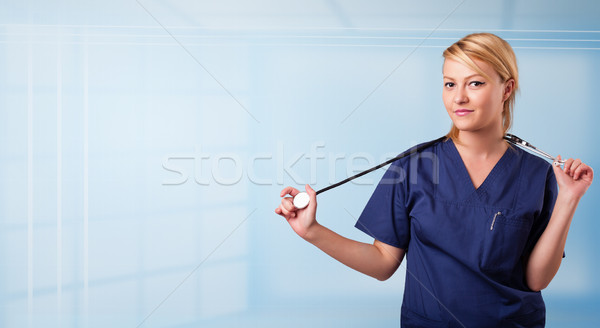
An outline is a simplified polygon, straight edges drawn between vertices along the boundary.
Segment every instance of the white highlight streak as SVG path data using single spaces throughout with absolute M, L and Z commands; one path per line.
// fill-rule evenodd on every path
M 62 300 L 62 51 L 59 39 L 57 46 L 57 126 L 57 264 L 56 262 L 57 270 L 57 311 L 58 325 L 61 326 Z
M 27 155 L 28 161 L 27 168 L 28 180 L 28 199 L 27 204 L 28 208 L 27 213 L 27 298 L 28 320 L 29 326 L 32 326 L 33 314 L 33 229 L 33 50 L 30 42 L 28 49 L 28 62 L 27 93 L 28 101 L 27 106 L 28 116 L 27 114 L 28 121 L 27 125 L 28 137 Z
M 88 245 L 88 221 L 89 217 L 88 186 L 89 181 L 88 176 L 88 112 L 89 108 L 88 89 L 89 68 L 88 57 L 88 48 L 87 43 L 84 46 L 84 127 L 84 143 L 83 147 L 84 151 L 84 181 L 83 200 L 84 204 L 83 241 L 84 262 L 83 275 L 84 291 L 83 289 L 84 321 L 84 326 L 88 327 L 89 292 L 89 260 L 88 256 L 89 252 Z

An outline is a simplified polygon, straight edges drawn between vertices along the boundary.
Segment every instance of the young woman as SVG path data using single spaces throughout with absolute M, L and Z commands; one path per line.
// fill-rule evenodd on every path
M 445 50 L 443 72 L 443 101 L 453 125 L 445 141 L 437 143 L 420 153 L 394 162 L 387 170 L 355 226 L 374 238 L 374 244 L 367 244 L 344 238 L 316 222 L 316 192 L 307 184 L 306 189 L 310 196 L 309 207 L 299 210 L 294 208 L 291 197 L 284 197 L 275 212 L 285 218 L 296 233 L 345 265 L 380 280 L 388 279 L 398 268 L 406 254 L 407 270 L 401 320 L 403 327 L 541 327 L 545 325 L 545 307 L 540 291 L 550 284 L 560 265 L 570 224 L 579 201 L 593 181 L 593 170 L 578 159 L 568 159 L 562 169 L 556 161 L 553 165 L 508 143 L 502 138 L 511 125 L 512 109 L 518 85 L 518 74 L 515 55 L 509 43 L 492 34 L 480 33 L 466 36 Z M 281 196 L 295 196 L 299 191 L 290 187 L 282 189 Z

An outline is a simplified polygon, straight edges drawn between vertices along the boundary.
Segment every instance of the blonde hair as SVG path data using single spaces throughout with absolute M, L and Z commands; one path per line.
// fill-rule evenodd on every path
M 464 37 L 446 49 L 443 53 L 443 58 L 454 60 L 463 63 L 486 78 L 491 79 L 488 75 L 479 68 L 473 60 L 474 59 L 480 60 L 490 65 L 497 73 L 500 77 L 503 83 L 511 79 L 514 79 L 514 88 L 508 99 L 504 103 L 503 114 L 503 132 L 506 133 L 511 127 L 513 115 L 513 110 L 516 94 L 518 90 L 518 70 L 516 57 L 512 48 L 505 40 L 491 33 L 474 33 Z M 451 129 L 446 137 L 456 140 L 458 136 L 458 130 L 453 123 Z

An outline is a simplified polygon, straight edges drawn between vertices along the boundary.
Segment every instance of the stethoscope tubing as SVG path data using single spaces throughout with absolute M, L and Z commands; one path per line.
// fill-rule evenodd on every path
M 364 175 L 383 167 L 396 161 L 407 156 L 409 156 L 431 146 L 436 143 L 440 142 L 447 138 L 447 135 L 439 138 L 425 143 L 417 147 L 414 147 L 403 153 L 380 164 L 341 181 L 316 191 L 316 195 L 331 189 L 335 188 Z
M 446 140 L 448 136 L 444 136 L 422 144 L 416 147 L 410 149 L 397 156 L 382 163 L 336 183 L 316 191 L 316 195 L 337 187 L 380 168 L 390 164 L 398 160 L 421 151 L 439 142 Z M 557 161 L 556 158 L 545 152 L 537 148 L 528 142 L 512 134 L 505 134 L 504 139 L 513 144 L 525 149 L 533 152 L 538 155 L 559 163 L 564 164 L 567 160 L 561 160 Z M 293 199 L 294 206 L 299 209 L 305 208 L 309 202 L 309 195 L 305 192 L 299 192 Z

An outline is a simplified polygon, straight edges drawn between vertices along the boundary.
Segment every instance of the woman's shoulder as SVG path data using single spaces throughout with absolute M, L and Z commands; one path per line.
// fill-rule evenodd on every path
M 396 161 L 396 165 L 406 165 L 410 162 L 411 158 L 414 160 L 415 156 L 422 157 L 427 157 L 437 152 L 436 148 L 441 146 L 444 143 L 451 139 L 449 139 L 444 136 L 439 138 L 417 144 L 407 149 L 403 152 L 397 155 L 396 157 L 402 157 L 400 160 Z
M 518 159 L 520 159 L 520 169 L 525 171 L 531 174 L 542 174 L 546 176 L 553 173 L 552 166 L 547 160 L 540 157 L 534 154 L 528 152 L 514 145 L 509 145 L 508 151 L 514 152 L 518 156 L 514 156 Z
M 405 176 L 410 172 L 414 173 L 417 172 L 436 172 L 439 168 L 441 157 L 444 157 L 443 153 L 446 146 L 445 144 L 449 140 L 442 136 L 441 138 L 419 143 L 413 146 L 396 156 L 397 160 L 392 163 L 387 170 L 389 175 L 390 174 L 401 176 Z
M 390 164 L 390 168 L 395 167 L 400 167 L 406 169 L 415 164 L 421 166 L 423 161 L 424 160 L 429 161 L 437 157 L 438 149 L 443 143 L 447 141 L 447 137 L 440 137 L 440 138 L 432 140 L 419 143 L 407 149 L 395 157 L 397 159 Z

